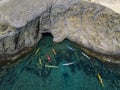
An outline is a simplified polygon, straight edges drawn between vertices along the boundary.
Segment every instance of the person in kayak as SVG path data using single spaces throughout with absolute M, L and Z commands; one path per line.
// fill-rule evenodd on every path
M 48 62 L 51 62 L 51 58 L 48 54 L 47 56 Z

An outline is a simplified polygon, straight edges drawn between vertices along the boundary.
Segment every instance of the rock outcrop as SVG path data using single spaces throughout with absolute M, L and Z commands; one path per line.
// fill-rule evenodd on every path
M 80 45 L 84 51 L 98 58 L 107 61 L 115 63 L 120 63 L 120 16 L 119 11 L 115 10 L 116 11 L 111 10 L 108 5 L 101 6 L 103 5 L 98 4 L 99 0 L 90 1 L 86 0 L 44 0 L 46 1 L 40 0 L 23 0 L 25 1 L 17 0 L 1 0 L 0 3 L 0 54 L 3 59 L 10 59 L 17 54 L 19 54 L 26 48 L 34 46 L 37 42 L 41 39 L 42 35 L 41 33 L 49 32 L 54 36 L 53 41 L 55 42 L 59 42 L 67 38 L 72 41 Z M 92 3 L 96 1 L 97 3 Z M 92 50 L 92 54 L 91 53 Z
M 0 40 L 0 54 L 1 60 L 8 59 L 15 59 L 25 52 L 26 51 L 25 48 L 27 49 L 28 47 L 32 47 L 36 44 L 37 44 L 40 39 L 41 39 L 42 35 L 39 31 L 39 18 L 34 19 L 32 22 L 29 23 L 25 26 L 20 28 L 16 28 L 8 25 L 6 23 L 5 25 L 7 26 L 1 25 Z M 24 52 L 20 52 L 22 51 L 24 50 Z
M 120 13 L 120 8 L 119 10 L 120 6 L 120 0 L 89 0 L 92 2 L 98 3 L 108 8 L 109 8 L 118 13 Z
M 119 57 L 120 55 L 120 15 L 105 7 L 98 4 L 88 3 L 84 2 L 82 3 L 78 3 L 73 5 L 64 13 L 59 13 L 58 11 L 60 17 L 57 17 L 57 22 L 54 23 L 52 27 L 51 32 L 53 34 L 54 38 L 53 40 L 56 42 L 58 42 L 64 40 L 65 38 L 69 38 L 68 39 L 79 44 L 85 48 L 91 49 L 92 50 L 98 53 L 100 53 L 104 55 L 110 55 Z M 54 17 L 54 8 L 53 11 L 53 16 L 51 17 Z M 115 62 L 118 63 L 119 61 L 119 60 Z M 55 21 L 54 19 L 51 21 Z M 109 61 L 111 61 L 110 59 L 109 57 Z

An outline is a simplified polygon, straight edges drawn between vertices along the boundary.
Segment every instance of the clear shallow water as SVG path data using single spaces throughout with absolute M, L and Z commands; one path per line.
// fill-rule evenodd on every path
M 63 42 L 57 44 L 52 42 L 52 37 L 50 36 L 45 36 L 39 43 L 39 47 L 36 48 L 40 48 L 40 52 L 36 56 L 35 53 L 36 49 L 34 50 L 29 54 L 24 57 L 14 64 L 9 64 L 5 66 L 0 68 L 0 90 L 120 90 L 120 73 L 118 69 L 116 72 L 116 70 L 109 67 L 110 68 L 107 67 L 99 61 L 94 58 L 91 58 L 90 60 L 83 55 L 81 54 L 81 50 L 74 44 L 68 40 L 64 40 Z M 97 77 L 97 73 L 101 73 L 100 74 L 103 80 L 104 86 L 103 88 L 101 85 Z M 60 68 L 48 68 L 44 66 L 45 64 L 54 65 L 58 66 Z M 69 66 L 64 66 L 61 64 L 67 63 L 69 62 L 75 62 L 75 63 Z M 57 53 L 55 56 L 51 50 L 53 47 L 56 51 Z M 52 59 L 51 62 L 48 62 L 47 57 L 48 54 Z M 71 46 L 75 51 L 75 52 L 67 48 L 66 46 Z M 42 65 L 40 65 L 39 60 L 40 57 L 42 61 Z

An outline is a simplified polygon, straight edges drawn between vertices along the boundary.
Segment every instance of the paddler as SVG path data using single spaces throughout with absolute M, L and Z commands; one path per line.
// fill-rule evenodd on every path
M 51 62 L 51 58 L 48 54 L 47 56 L 48 62 Z

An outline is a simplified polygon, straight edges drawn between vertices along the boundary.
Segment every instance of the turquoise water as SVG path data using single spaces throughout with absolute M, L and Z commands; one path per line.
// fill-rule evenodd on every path
M 92 57 L 89 59 L 83 55 L 82 54 L 80 49 L 74 44 L 68 40 L 64 40 L 63 42 L 59 43 L 53 43 L 52 38 L 52 36 L 46 36 L 39 42 L 39 46 L 30 53 L 23 58 L 19 60 L 14 64 L 10 64 L 8 63 L 7 65 L 0 68 L 0 90 L 120 90 L 120 74 L 119 69 L 114 68 L 107 65 Z M 98 81 L 97 73 L 99 73 L 103 79 L 104 87 L 100 84 L 99 79 Z M 49 68 L 44 65 L 50 65 L 59 66 L 55 68 Z M 75 63 L 68 66 L 64 66 L 63 64 L 68 63 L 70 62 L 74 62 Z M 47 55 L 51 56 L 51 61 L 47 61 Z M 56 55 L 52 52 L 51 48 L 55 49 L 57 54 Z M 40 48 L 40 50 L 35 56 L 35 53 L 38 48 Z M 67 46 L 73 47 L 74 51 L 68 48 Z M 42 65 L 40 64 L 39 60 L 41 57 L 41 61 Z

